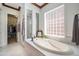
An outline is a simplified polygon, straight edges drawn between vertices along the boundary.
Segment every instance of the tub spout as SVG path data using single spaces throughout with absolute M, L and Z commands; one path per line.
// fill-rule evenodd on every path
M 32 36 L 31 41 L 33 41 L 33 37 Z

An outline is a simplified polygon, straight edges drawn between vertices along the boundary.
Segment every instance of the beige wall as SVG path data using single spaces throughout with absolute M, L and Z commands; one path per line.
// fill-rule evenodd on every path
M 12 25 L 16 26 L 17 22 L 18 19 L 16 19 L 18 18 L 12 15 L 8 15 L 8 25 Z

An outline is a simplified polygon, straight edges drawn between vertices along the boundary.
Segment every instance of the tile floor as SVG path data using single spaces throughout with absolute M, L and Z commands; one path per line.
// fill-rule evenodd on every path
M 43 54 L 36 49 L 31 46 L 30 45 L 26 43 L 25 46 L 26 44 L 25 48 L 22 44 L 18 43 L 13 43 L 11 44 L 7 45 L 9 46 L 4 47 L 0 47 L 0 56 L 43 56 Z

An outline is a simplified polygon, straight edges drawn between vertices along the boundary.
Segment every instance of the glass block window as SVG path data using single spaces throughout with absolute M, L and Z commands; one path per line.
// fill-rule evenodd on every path
M 58 7 L 53 9 L 54 10 L 51 10 L 45 13 L 44 17 L 45 19 L 44 18 L 45 22 L 45 27 L 44 25 L 45 29 L 44 27 L 45 31 L 45 34 L 49 36 L 63 37 L 65 36 L 64 29 L 64 5 L 62 5 Z

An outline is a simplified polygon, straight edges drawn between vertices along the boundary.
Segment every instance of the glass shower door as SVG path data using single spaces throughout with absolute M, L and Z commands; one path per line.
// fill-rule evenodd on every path
M 27 10 L 27 39 L 30 39 L 32 36 L 32 11 L 31 10 Z

